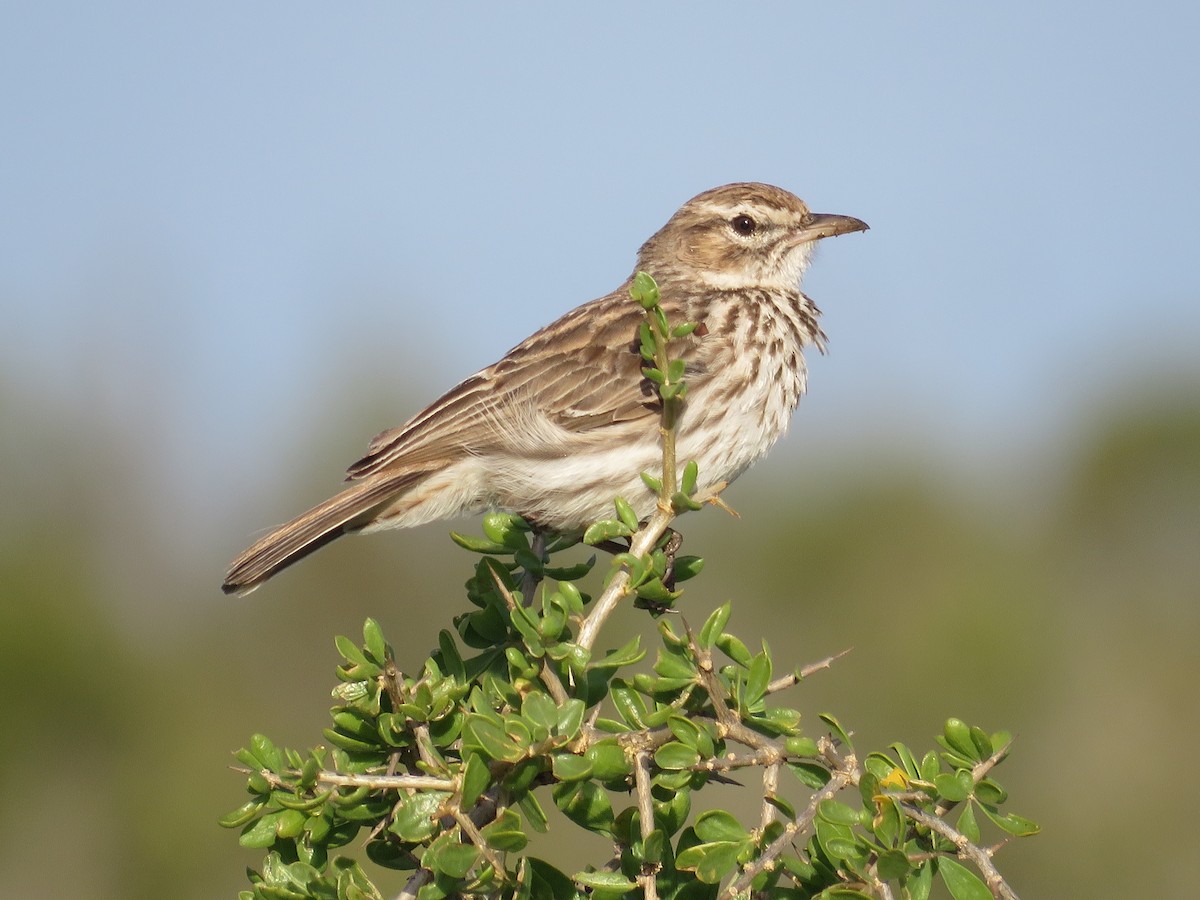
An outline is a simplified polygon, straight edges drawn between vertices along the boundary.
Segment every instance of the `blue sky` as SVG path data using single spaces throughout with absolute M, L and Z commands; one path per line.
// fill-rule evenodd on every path
M 0 43 L 4 146 L 0 171 L 0 379 L 59 415 L 104 418 L 138 435 L 170 470 L 188 466 L 196 483 L 235 491 L 266 488 L 262 465 L 283 439 L 313 436 L 329 407 L 360 408 L 352 387 L 396 398 L 394 414 L 343 438 L 339 465 L 356 457 L 374 428 L 399 423 L 425 401 L 570 307 L 612 289 L 631 269 L 636 248 L 689 196 L 726 181 L 764 179 L 796 191 L 817 210 L 858 215 L 873 230 L 824 245 L 805 287 L 825 311 L 832 353 L 812 364 L 811 386 L 791 442 L 828 450 L 889 441 L 983 464 L 1060 434 L 1155 372 L 1197 381 L 1200 320 L 1197 9 L 1193 4 L 689 3 L 570 5 L 119 3 L 29 3 L 5 11 Z M 280 483 L 305 460 L 295 444 L 278 456 Z

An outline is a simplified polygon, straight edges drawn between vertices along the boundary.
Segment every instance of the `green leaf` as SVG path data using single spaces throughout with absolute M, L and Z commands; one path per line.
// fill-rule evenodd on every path
M 641 371 L 644 377 L 648 380 L 660 386 L 664 386 L 666 381 L 666 376 L 660 369 L 653 367 L 643 367 Z
M 970 729 L 962 720 L 952 717 L 945 722 L 944 729 L 944 736 L 946 744 L 954 751 L 970 759 L 977 759 L 977 750 L 971 738 Z
M 731 616 L 732 610 L 732 604 L 727 602 L 712 612 L 699 632 L 697 640 L 700 647 L 706 649 L 711 648 L 716 640 L 723 632 Z
M 423 842 L 433 836 L 438 828 L 436 818 L 443 804 L 450 796 L 448 792 L 434 791 L 422 791 L 407 797 L 402 794 L 389 829 L 404 841 L 415 843 Z
M 635 729 L 647 728 L 646 719 L 648 713 L 644 701 L 638 693 L 622 685 L 614 683 L 610 690 L 610 696 L 618 713 L 627 725 Z
M 726 811 L 717 809 L 706 812 L 698 817 L 694 826 L 695 832 L 702 842 L 708 843 L 717 842 L 741 842 L 750 839 L 750 834 L 733 815 Z
M 511 621 L 514 628 L 518 631 L 527 650 L 533 657 L 541 657 L 545 652 L 545 647 L 535 621 L 532 611 L 522 605 L 517 605 L 511 612 Z
M 636 636 L 620 648 L 611 651 L 602 658 L 589 664 L 589 669 L 614 669 L 636 663 L 645 657 L 646 653 L 640 646 L 640 636 Z
M 469 551 L 484 554 L 493 554 L 505 552 L 507 548 L 501 544 L 481 538 L 465 535 L 451 531 L 450 537 L 454 543 Z
M 531 793 L 524 793 L 518 803 L 531 828 L 540 833 L 545 833 L 547 829 L 547 818 L 535 795 Z
M 584 781 L 555 784 L 552 794 L 556 806 L 570 819 L 587 830 L 612 837 L 613 831 L 614 817 L 610 801 L 602 788 L 593 782 Z
M 919 769 L 914 755 L 909 747 L 901 742 L 895 742 L 889 746 L 896 753 L 900 763 L 906 773 L 910 777 L 918 777 Z
M 956 825 L 957 830 L 973 843 L 978 843 L 980 839 L 980 829 L 974 812 L 973 805 L 969 803 L 964 806 Z
M 333 729 L 325 728 L 322 732 L 323 736 L 334 746 L 346 751 L 354 753 L 370 753 L 379 749 L 379 744 L 375 740 L 365 741 L 350 737 Z
M 683 470 L 680 483 L 680 490 L 685 494 L 689 496 L 695 492 L 698 475 L 698 464 L 695 459 L 687 461 Z
M 671 337 L 676 338 L 689 335 L 697 329 L 699 322 L 688 322 L 673 327 L 671 331 Z
M 572 880 L 581 886 L 596 892 L 629 892 L 635 890 L 638 886 L 637 882 L 631 881 L 619 872 L 596 871 L 598 872 L 579 872 L 572 876 Z
M 253 760 L 250 765 L 277 773 L 285 767 L 284 756 L 267 736 L 260 734 L 255 734 L 251 736 L 249 751 Z
M 821 845 L 832 858 L 840 860 L 852 860 L 861 855 L 864 850 L 858 841 L 852 838 L 830 837 Z
M 937 751 L 929 750 L 922 759 L 919 770 L 921 780 L 932 783 L 940 771 L 941 767 Z
M 639 475 L 645 484 L 654 494 L 660 494 L 662 489 L 661 481 L 648 473 L 643 472 Z
M 753 721 L 757 729 L 777 734 L 793 734 L 798 728 L 801 716 L 798 710 L 785 707 L 771 707 L 753 716 Z
M 587 758 L 567 753 L 562 753 L 552 756 L 552 771 L 555 778 L 561 782 L 567 782 L 580 780 L 590 777 L 593 771 L 591 762 Z
M 443 629 L 439 632 L 438 640 L 442 666 L 448 674 L 460 683 L 466 683 L 467 678 L 465 665 L 453 636 L 450 631 Z
M 896 849 L 889 849 L 879 854 L 877 862 L 877 874 L 882 882 L 894 881 L 906 876 L 912 867 L 907 856 L 903 851 Z
M 264 800 L 251 800 L 236 810 L 221 817 L 217 822 L 221 827 L 230 828 L 239 828 L 253 820 L 266 805 Z
M 675 557 L 674 568 L 675 583 L 681 583 L 693 578 L 701 572 L 704 567 L 705 562 L 703 558 L 692 555 L 684 555 Z
M 490 782 L 490 774 L 487 764 L 482 756 L 473 752 L 466 752 L 465 757 L 465 762 L 462 773 L 461 802 L 464 807 L 472 807 Z
M 851 826 L 863 824 L 866 817 L 866 813 L 835 800 L 828 799 L 821 802 L 818 807 L 818 814 L 822 820 L 836 824 Z
M 691 790 L 680 790 L 670 791 L 668 799 L 660 801 L 655 799 L 652 805 L 655 824 L 660 827 L 668 834 L 674 834 L 686 824 L 691 810 Z
M 665 312 L 659 305 L 655 305 L 648 310 L 648 317 L 652 320 L 656 333 L 664 337 L 669 334 L 669 324 L 667 320 Z
M 514 677 L 523 677 L 531 680 L 537 676 L 537 668 L 517 646 L 510 646 L 505 649 L 505 656 Z
M 386 662 L 388 656 L 386 644 L 378 622 L 372 618 L 367 618 L 363 630 L 365 647 L 374 662 L 381 666 Z
M 469 747 L 477 750 L 489 759 L 508 762 L 515 762 L 526 757 L 526 748 L 518 744 L 501 728 L 491 721 L 477 714 L 472 714 L 467 717 L 463 732 L 464 747 Z
M 541 691 L 532 691 L 523 698 L 521 713 L 531 724 L 544 728 L 548 736 L 550 732 L 556 726 L 558 717 L 558 707 L 548 694 Z
M 616 497 L 614 503 L 618 518 L 622 523 L 632 531 L 636 531 L 639 527 L 639 520 L 637 515 L 630 504 L 624 498 Z
M 810 788 L 817 790 L 824 787 L 830 780 L 830 774 L 826 769 L 815 763 L 803 763 L 789 762 L 785 765 L 803 784 Z
M 970 729 L 970 739 L 978 755 L 981 760 L 986 759 L 992 755 L 994 748 L 990 737 L 980 728 L 973 726 Z
M 682 715 L 677 714 L 671 716 L 667 721 L 667 726 L 679 742 L 690 748 L 698 750 L 701 742 L 701 735 L 707 736 L 694 721 Z
M 697 511 L 703 508 L 702 504 L 696 501 L 682 491 L 677 491 L 671 498 L 672 507 L 676 513 L 681 513 L 687 511 Z
M 529 526 L 521 517 L 506 513 L 493 511 L 484 515 L 481 522 L 482 528 L 487 538 L 511 551 L 530 548 L 527 534 L 530 530 Z
M 648 310 L 660 302 L 659 289 L 655 281 L 649 274 L 639 271 L 633 278 L 630 293 L 633 299 Z
M 691 683 L 697 680 L 697 673 L 695 664 L 682 648 L 669 645 L 660 649 L 654 668 L 655 673 L 666 679 L 677 680 L 684 684 Z
M 894 800 L 884 798 L 876 800 L 876 815 L 872 821 L 871 826 L 877 838 L 884 846 L 896 848 L 900 846 L 905 833 L 905 817 L 899 806 Z
M 753 657 L 744 643 L 733 635 L 725 633 L 718 636 L 715 641 L 716 647 L 737 664 L 748 667 Z
M 653 865 L 659 864 L 663 857 L 663 852 L 666 841 L 666 834 L 661 828 L 655 828 L 646 837 L 643 842 L 641 857 L 644 862 Z
M 830 714 L 822 713 L 818 716 L 830 729 L 833 736 L 846 746 L 852 748 L 852 743 L 848 734 L 842 727 L 836 718 Z
M 482 829 L 481 832 L 489 847 L 502 852 L 516 852 L 524 849 L 528 842 L 528 837 L 522 829 L 520 817 L 513 809 L 506 809 L 491 823 Z
M 918 867 L 905 881 L 904 886 L 907 892 L 908 900 L 928 900 L 932 889 L 934 869 L 935 865 L 934 860 L 927 860 Z
M 976 784 L 974 792 L 974 796 L 981 802 L 996 805 L 1000 804 L 1006 801 L 1008 796 L 1007 791 L 994 781 L 990 779 L 986 778 Z
M 1016 836 L 1030 836 L 1040 832 L 1040 826 L 1031 820 L 1015 814 L 1001 815 L 997 809 L 989 804 L 979 804 L 982 810 L 992 822 L 1005 831 Z
M 619 520 L 610 519 L 608 520 L 601 520 L 593 524 L 586 529 L 583 536 L 583 542 L 590 545 L 594 545 L 620 537 L 627 537 L 635 531 Z
M 275 833 L 283 838 L 295 838 L 304 832 L 304 824 L 308 817 L 301 810 L 291 809 L 285 809 L 275 823 Z
M 239 844 L 244 847 L 255 849 L 264 849 L 273 845 L 276 840 L 276 825 L 283 811 L 279 811 L 264 815 L 244 830 L 239 837 Z
M 654 754 L 654 761 L 659 768 L 667 770 L 677 770 L 688 769 L 698 764 L 700 760 L 700 754 L 694 749 L 676 741 L 671 741 L 658 748 Z
M 560 707 L 555 725 L 555 732 L 558 736 L 568 739 L 574 739 L 579 733 L 582 727 L 584 715 L 586 711 L 584 701 L 577 699 L 571 699 Z
M 631 774 L 632 768 L 627 758 L 624 750 L 615 739 L 605 739 L 589 745 L 584 757 L 592 763 L 593 777 L 601 781 L 609 781 L 626 777 Z
M 934 783 L 938 793 L 944 799 L 955 803 L 964 801 L 972 794 L 973 784 L 969 773 L 964 770 L 957 770 L 954 774 L 942 773 L 935 777 Z
M 679 854 L 676 859 L 676 869 L 695 871 L 697 878 L 707 884 L 718 884 L 735 870 L 738 864 L 738 857 L 745 845 L 741 842 L 721 842 L 704 843 L 690 847 Z
M 422 857 L 422 864 L 433 871 L 438 872 L 454 879 L 463 879 L 479 859 L 481 853 L 477 847 L 461 843 L 448 834 L 431 844 Z
M 992 894 L 983 881 L 970 871 L 950 857 L 943 856 L 938 861 L 938 872 L 954 900 L 992 900 Z
M 817 743 L 809 737 L 797 736 L 795 737 L 790 737 L 785 740 L 785 750 L 789 756 L 814 757 L 818 756 L 819 750 Z

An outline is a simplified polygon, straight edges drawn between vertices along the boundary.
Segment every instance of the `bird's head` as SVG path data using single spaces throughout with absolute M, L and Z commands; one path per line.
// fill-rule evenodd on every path
M 640 248 L 637 267 L 659 279 L 679 278 L 720 290 L 758 289 L 797 289 L 816 242 L 822 238 L 869 229 L 865 222 L 849 216 L 811 212 L 802 200 L 784 189 L 761 183 L 735 183 L 709 190 L 688 201 Z

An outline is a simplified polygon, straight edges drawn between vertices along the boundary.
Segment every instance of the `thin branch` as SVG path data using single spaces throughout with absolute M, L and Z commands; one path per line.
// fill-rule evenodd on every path
M 856 758 L 851 754 L 841 759 L 839 767 L 832 772 L 830 780 L 822 789 L 814 793 L 804 811 L 793 821 L 786 823 L 782 834 L 768 845 L 757 858 L 729 883 L 720 896 L 732 900 L 747 889 L 753 880 L 762 872 L 773 866 L 789 845 L 812 827 L 820 803 L 831 798 L 856 780 L 859 774 Z
M 431 870 L 424 868 L 420 868 L 414 875 L 409 878 L 401 892 L 397 896 L 396 900 L 416 900 L 419 890 L 425 885 L 429 883 L 433 880 L 433 874 Z
M 898 804 L 909 819 L 930 829 L 953 843 L 960 858 L 970 862 L 976 866 L 984 877 L 985 883 L 995 900 L 1018 900 L 1017 895 L 1005 881 L 992 862 L 989 851 L 974 844 L 964 835 L 944 820 L 911 804 L 902 802 Z
M 767 828 L 775 818 L 776 808 L 773 802 L 777 795 L 779 776 L 782 766 L 781 762 L 775 761 L 765 767 L 763 775 L 763 803 L 760 817 L 759 834 L 765 834 Z
M 334 786 L 363 787 L 380 790 L 429 790 L 453 792 L 459 788 L 456 780 L 419 775 L 391 775 L 343 774 L 322 769 L 315 778 L 318 783 Z M 256 770 L 268 783 L 271 787 L 289 789 L 295 787 L 270 770 Z M 232 767 L 234 771 L 249 775 L 253 770 L 243 767 Z
M 416 724 L 413 729 L 417 750 L 422 762 L 430 768 L 445 770 L 445 761 L 438 756 L 432 741 L 427 724 Z
M 886 882 L 879 878 L 877 868 L 877 861 L 871 863 L 867 868 L 868 882 L 871 888 L 881 900 L 894 900 L 894 896 L 890 887 Z
M 539 673 L 540 679 L 546 687 L 548 692 L 557 705 L 561 706 L 568 702 L 571 698 L 558 675 L 554 670 L 549 656 L 543 657 Z
M 776 693 L 794 686 L 806 678 L 817 672 L 830 668 L 833 663 L 850 653 L 853 648 L 849 648 L 817 662 L 806 665 L 797 671 L 771 681 L 766 690 L 767 694 Z
M 507 881 L 507 871 L 503 862 L 489 845 L 473 821 L 460 809 L 456 808 L 453 812 L 453 816 L 463 832 L 480 851 L 483 856 L 493 868 L 498 879 L 502 881 Z
M 725 692 L 717 678 L 711 652 L 699 645 L 692 630 L 685 623 L 690 649 L 696 660 L 698 673 L 701 684 L 711 700 L 720 731 L 726 737 L 767 755 L 762 764 L 767 765 L 781 761 L 785 756 L 781 744 L 749 728 L 742 723 L 740 715 L 731 709 L 725 699 Z
M 499 806 L 496 797 L 497 789 L 494 787 L 482 795 L 466 816 L 469 821 L 478 828 L 494 820 L 499 810 Z M 408 880 L 396 900 L 415 900 L 420 889 L 425 885 L 431 882 L 434 877 L 432 871 L 427 868 L 419 868 Z M 506 870 L 502 866 L 497 868 L 497 875 L 504 879 Z M 480 843 L 481 849 L 487 845 Z
M 528 607 L 532 605 L 536 590 L 542 579 L 542 574 L 538 571 L 525 570 L 519 588 L 522 594 L 524 606 Z M 531 549 L 532 554 L 544 565 L 546 559 L 547 540 L 546 533 L 541 529 L 535 527 L 532 533 L 533 537 Z
M 623 568 L 612 576 L 608 584 L 582 622 L 576 643 L 588 651 L 593 648 L 603 625 L 620 603 L 629 593 L 630 572 Z M 633 537 L 629 552 L 635 557 L 640 558 L 650 553 L 667 529 L 675 514 L 669 505 L 659 503 L 653 515 Z
M 640 825 L 640 832 L 644 847 L 647 840 L 654 829 L 654 820 L 651 790 L 650 755 L 648 751 L 642 750 L 636 754 L 634 770 Z M 657 900 L 656 866 L 643 863 L 643 869 L 637 880 L 643 889 L 644 900 Z
M 740 755 L 732 753 L 728 753 L 723 756 L 705 759 L 690 767 L 691 771 L 708 772 L 719 772 L 751 767 L 769 766 L 779 762 L 777 749 L 773 747 L 766 747 L 749 754 Z M 703 719 L 708 717 L 699 716 L 694 718 Z

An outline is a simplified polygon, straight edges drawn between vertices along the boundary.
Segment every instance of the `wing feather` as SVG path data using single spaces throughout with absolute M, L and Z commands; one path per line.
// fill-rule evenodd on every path
M 629 299 L 627 286 L 573 310 L 519 344 L 496 363 L 466 379 L 400 427 L 382 433 L 372 441 L 367 454 L 347 470 L 351 479 L 363 478 L 396 465 L 423 466 L 463 455 L 510 451 L 555 456 L 570 451 L 561 438 L 609 439 L 609 432 L 593 433 L 614 426 L 646 427 L 658 418 L 656 398 L 641 374 L 642 362 L 636 344 L 637 329 L 644 313 Z

